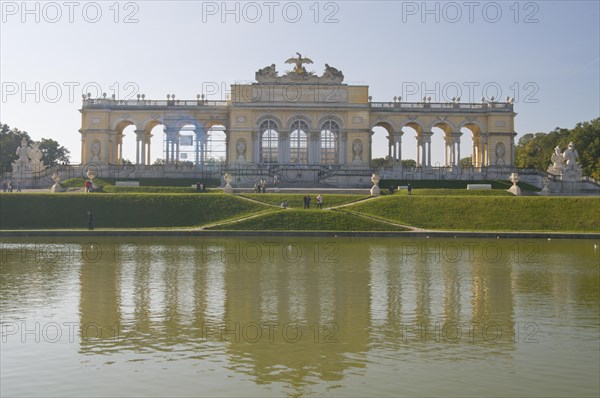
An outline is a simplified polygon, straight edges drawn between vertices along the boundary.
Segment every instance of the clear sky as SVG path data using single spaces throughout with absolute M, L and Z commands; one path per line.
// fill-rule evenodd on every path
M 291 67 L 283 62 L 297 51 L 316 62 L 306 69 L 321 73 L 326 63 L 343 71 L 346 83 L 367 84 L 374 101 L 392 101 L 393 96 L 402 96 L 404 101 L 417 101 L 425 95 L 444 102 L 459 94 L 462 101 L 479 102 L 481 97 L 515 97 L 517 139 L 528 132 L 547 132 L 557 127 L 572 128 L 576 123 L 600 117 L 600 1 L 367 1 L 258 1 L 254 2 L 170 1 L 111 1 L 1 2 L 0 75 L 2 90 L 0 121 L 28 132 L 33 139 L 53 138 L 70 150 L 72 164 L 80 161 L 81 93 L 90 92 L 94 97 L 104 92 L 122 99 L 144 93 L 147 99 L 166 99 L 166 93 L 181 99 L 194 99 L 197 94 L 217 91 L 208 99 L 223 99 L 230 83 L 253 81 L 256 69 L 275 63 L 280 74 Z M 414 158 L 414 138 L 404 135 L 403 158 Z M 129 133 L 125 141 L 124 158 L 135 159 L 134 136 Z M 433 163 L 442 161 L 442 139 L 434 134 Z M 374 157 L 386 155 L 382 132 L 376 133 Z M 462 156 L 470 155 L 470 140 L 464 140 Z M 153 140 L 153 158 L 159 155 Z

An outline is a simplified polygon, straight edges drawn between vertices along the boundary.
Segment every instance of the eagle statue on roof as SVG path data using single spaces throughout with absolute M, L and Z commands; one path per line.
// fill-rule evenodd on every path
M 290 64 L 295 64 L 295 68 L 294 68 L 293 72 L 297 74 L 302 74 L 307 73 L 305 68 L 302 64 L 312 64 L 313 62 L 310 58 L 306 57 L 302 57 L 302 55 L 298 52 L 295 53 L 299 56 L 295 58 L 290 58 L 284 62 Z

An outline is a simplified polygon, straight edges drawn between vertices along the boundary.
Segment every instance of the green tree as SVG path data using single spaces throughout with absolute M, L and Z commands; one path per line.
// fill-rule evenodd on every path
M 405 159 L 401 161 L 402 167 L 406 169 L 412 169 L 416 168 L 416 161 L 412 159 Z
M 373 158 L 371 161 L 371 167 L 374 168 L 380 168 L 385 166 L 387 162 L 385 158 Z
M 464 157 L 466 158 L 461 158 L 459 162 L 461 168 L 472 168 L 473 166 L 472 161 L 472 157 Z
M 42 153 L 42 162 L 46 165 L 55 165 L 60 163 L 64 163 L 69 164 L 69 158 L 70 152 L 66 147 L 62 146 L 56 141 L 52 139 L 48 139 L 42 138 L 40 142 L 39 148 Z
M 25 138 L 29 144 L 32 141 L 27 132 L 14 128 L 11 129 L 8 125 L 0 123 L 0 163 L 2 167 L 2 171 L 12 171 L 11 165 L 18 157 L 16 154 L 16 150 L 21 144 L 22 139 Z
M 515 149 L 515 165 L 520 168 L 533 168 L 545 171 L 550 163 L 550 160 L 555 147 L 559 146 L 563 152 L 572 141 L 579 154 L 579 161 L 582 167 L 584 175 L 590 176 L 596 179 L 600 179 L 600 117 L 589 122 L 578 123 L 573 129 L 557 128 L 548 133 L 529 133 L 524 135 L 519 141 Z

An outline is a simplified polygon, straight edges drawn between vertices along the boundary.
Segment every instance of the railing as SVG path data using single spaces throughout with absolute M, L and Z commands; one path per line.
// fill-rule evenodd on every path
M 466 110 L 498 110 L 513 111 L 513 103 L 488 102 L 486 103 L 451 103 L 415 102 L 370 102 L 369 104 L 371 108 L 386 110 L 405 109 L 446 109 L 451 110 L 455 109 Z
M 206 106 L 211 107 L 225 107 L 229 105 L 229 101 L 190 100 L 150 100 L 140 99 L 120 100 L 103 98 L 91 99 L 93 98 L 83 99 L 83 108 L 92 107 L 202 107 Z

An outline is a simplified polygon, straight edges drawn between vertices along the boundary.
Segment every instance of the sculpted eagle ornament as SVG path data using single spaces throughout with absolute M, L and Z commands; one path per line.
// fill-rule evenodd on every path
M 301 74 L 306 73 L 306 69 L 303 66 L 303 64 L 312 64 L 313 62 L 310 58 L 306 57 L 303 58 L 301 54 L 297 52 L 298 57 L 296 58 L 290 58 L 284 62 L 290 64 L 295 64 L 295 67 L 293 71 L 294 73 Z

